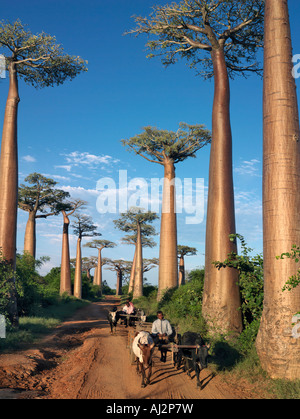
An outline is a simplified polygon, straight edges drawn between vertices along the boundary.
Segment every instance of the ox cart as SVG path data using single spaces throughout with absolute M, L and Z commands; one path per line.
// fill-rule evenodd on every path
M 121 314 L 119 313 L 118 315 L 121 320 L 127 320 L 127 325 L 130 326 L 135 327 L 135 323 L 138 322 L 144 322 L 146 321 L 146 317 L 143 312 L 138 312 L 135 314 Z
M 137 323 L 134 329 L 129 329 L 128 334 L 127 347 L 129 350 L 130 361 L 132 365 L 135 363 L 135 356 L 133 352 L 132 347 L 133 341 L 137 332 L 144 331 L 151 333 L 152 327 L 152 323 L 150 322 L 146 322 L 140 321 L 142 322 Z M 178 350 L 176 350 L 176 346 L 180 341 L 180 336 L 178 333 L 178 329 L 173 326 L 172 325 L 174 339 L 174 343 L 171 343 L 167 345 L 162 345 L 161 347 L 165 349 L 171 350 L 172 354 L 172 358 L 173 362 L 175 362 L 176 352 L 177 354 Z
M 187 372 L 188 376 L 191 377 L 190 372 L 190 364 L 192 364 L 192 368 L 195 372 L 197 381 L 197 387 L 201 389 L 203 382 L 200 381 L 200 374 L 203 369 L 207 368 L 208 351 L 210 347 L 210 344 L 206 344 L 198 333 L 190 332 L 185 332 L 182 336 L 178 333 L 178 329 L 171 325 L 173 330 L 172 341 L 167 344 L 158 345 L 159 350 L 170 351 L 172 355 L 172 364 L 178 369 L 180 368 L 183 361 L 183 370 Z M 132 348 L 134 339 L 137 332 L 144 331 L 151 333 L 152 327 L 152 323 L 148 322 L 140 322 L 136 324 L 135 329 L 130 329 L 128 332 L 127 348 L 129 349 L 129 353 L 131 365 L 135 364 L 136 358 Z M 139 361 L 137 365 L 142 364 Z M 150 381 L 150 375 L 147 380 Z

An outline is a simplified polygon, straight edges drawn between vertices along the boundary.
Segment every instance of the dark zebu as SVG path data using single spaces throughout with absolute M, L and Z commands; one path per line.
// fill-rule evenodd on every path
M 110 325 L 111 330 L 111 334 L 115 333 L 113 332 L 115 331 L 116 333 L 116 327 L 118 322 L 120 318 L 119 313 L 117 310 L 117 307 L 113 307 L 112 311 L 109 311 L 107 314 L 107 319 Z
M 141 331 L 142 332 L 137 332 L 133 341 L 132 348 L 133 351 L 136 356 L 137 370 L 136 368 L 137 373 L 142 375 L 141 387 L 144 388 L 150 383 L 150 379 L 152 372 L 152 357 L 155 345 L 153 340 L 149 332 Z M 147 376 L 145 375 L 147 371 Z
M 208 351 L 210 347 L 210 344 L 206 345 L 200 334 L 192 332 L 187 332 L 182 335 L 180 345 L 197 346 L 195 349 L 191 349 L 179 348 L 178 353 L 176 358 L 177 369 L 179 369 L 181 365 L 182 361 L 184 361 L 184 369 L 190 378 L 189 362 L 192 361 L 192 366 L 195 372 L 197 379 L 197 386 L 202 390 L 202 385 L 200 379 L 200 374 L 201 370 L 207 368 Z

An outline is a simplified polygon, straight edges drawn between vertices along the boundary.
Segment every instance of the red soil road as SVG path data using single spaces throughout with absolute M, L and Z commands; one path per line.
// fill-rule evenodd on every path
M 141 378 L 136 373 L 136 367 L 130 363 L 127 345 L 127 330 L 122 326 L 118 326 L 116 335 L 111 335 L 110 330 L 106 317 L 107 310 L 120 301 L 112 296 L 101 302 L 93 303 L 79 310 L 71 319 L 60 326 L 49 336 L 26 351 L 0 355 L 0 398 L 79 399 L 219 399 L 247 399 L 253 397 L 249 388 L 234 387 L 223 381 L 219 375 L 214 376 L 209 369 L 202 371 L 201 378 L 204 382 L 204 388 L 200 391 L 196 386 L 196 379 L 193 372 L 191 380 L 182 370 L 176 370 L 172 365 L 170 352 L 165 363 L 160 363 L 159 354 L 156 350 L 153 359 L 154 363 L 151 384 L 144 389 L 141 388 Z

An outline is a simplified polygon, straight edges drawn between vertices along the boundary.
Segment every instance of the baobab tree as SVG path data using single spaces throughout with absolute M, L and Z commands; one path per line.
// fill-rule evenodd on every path
M 82 271 L 85 272 L 86 272 L 87 277 L 90 281 L 91 277 L 90 271 L 97 266 L 97 257 L 92 256 L 90 257 L 83 257 L 82 260 Z
M 177 240 L 177 227 L 175 201 L 175 166 L 178 162 L 182 162 L 189 157 L 195 157 L 198 150 L 210 143 L 211 138 L 209 130 L 204 129 L 204 125 L 189 125 L 185 123 L 181 123 L 177 132 L 162 130 L 151 127 L 145 127 L 142 133 L 127 140 L 122 140 L 123 144 L 138 155 L 144 157 L 147 161 L 160 164 L 164 167 L 164 179 L 161 220 L 159 262 L 159 280 L 158 301 L 162 296 L 164 290 L 178 286 Z
M 159 265 L 159 259 L 157 258 L 153 258 L 151 259 L 143 259 L 143 274 L 147 272 L 148 272 L 153 269 Z
M 24 178 L 28 185 L 22 184 L 20 185 L 18 195 L 18 204 L 19 208 L 25 211 L 29 214 L 25 232 L 24 245 L 24 251 L 30 254 L 34 259 L 36 256 L 36 220 L 42 218 L 46 219 L 50 216 L 57 215 L 63 210 L 69 210 L 69 204 L 65 200 L 70 197 L 69 193 L 59 189 L 56 189 L 57 182 L 38 173 L 33 173 Z
M 150 51 L 149 57 L 159 56 L 166 67 L 175 63 L 180 59 L 186 59 L 192 68 L 196 69 L 198 74 L 205 79 L 214 78 L 214 97 L 212 117 L 212 141 L 210 158 L 208 200 L 206 228 L 205 277 L 203 300 L 203 313 L 209 325 L 213 323 L 220 331 L 225 333 L 230 331 L 238 333 L 242 330 L 242 322 L 240 310 L 240 297 L 237 273 L 232 269 L 218 271 L 212 263 L 217 260 L 224 260 L 229 253 L 237 251 L 236 243 L 229 240 L 229 235 L 236 232 L 235 223 L 232 165 L 232 138 L 230 118 L 230 91 L 229 78 L 239 74 L 245 76 L 250 73 L 262 73 L 255 55 L 263 43 L 263 22 L 264 0 L 186 0 L 163 6 L 155 6 L 149 18 L 134 17 L 138 27 L 128 33 L 153 35 L 146 44 Z
M 150 211 L 146 211 L 141 208 L 135 207 L 131 207 L 126 213 L 122 213 L 119 219 L 114 221 L 115 227 L 121 230 L 126 232 L 130 232 L 134 231 L 136 234 L 136 246 L 133 264 L 135 265 L 133 269 L 134 273 L 133 286 L 133 296 L 137 298 L 143 295 L 143 237 L 155 234 L 155 229 L 149 224 L 156 220 L 158 217 L 156 213 Z
M 135 247 L 134 257 L 133 260 L 129 283 L 128 293 L 133 293 L 134 285 L 135 269 L 136 255 L 136 251 L 137 235 L 136 233 L 132 235 L 127 235 L 122 238 L 122 243 L 127 244 L 134 245 Z M 152 234 L 156 234 L 153 226 L 147 225 L 148 226 L 143 225 L 141 229 L 142 241 L 142 250 L 146 247 L 152 248 L 156 246 L 156 244 L 152 238 L 148 237 L 145 236 L 145 227 L 148 235 L 149 233 L 150 235 L 149 230 L 150 227 L 153 232 Z M 144 263 L 143 266 L 144 268 Z
M 81 242 L 83 237 L 101 236 L 100 232 L 96 232 L 97 226 L 93 225 L 92 218 L 78 212 L 76 212 L 72 215 L 75 219 L 74 226 L 73 230 L 75 235 L 78 237 L 77 241 L 76 258 L 76 262 L 74 284 L 74 296 L 81 299 L 82 295 L 82 265 Z
M 179 268 L 179 286 L 184 285 L 185 283 L 185 268 L 184 257 L 187 256 L 192 256 L 197 254 L 197 249 L 192 247 L 180 245 L 178 245 Z
M 106 269 L 113 271 L 115 271 L 117 274 L 116 295 L 118 296 L 122 295 L 122 287 L 123 279 L 125 275 L 129 276 L 131 269 L 132 265 L 132 261 L 126 261 L 122 259 L 117 260 L 113 260 L 107 259 L 107 267 Z
M 102 286 L 102 250 L 106 248 L 112 248 L 116 247 L 116 243 L 106 240 L 94 240 L 91 242 L 89 242 L 84 245 L 84 247 L 93 248 L 98 250 L 98 256 L 97 269 L 96 274 L 94 280 L 94 284 L 99 286 L 101 290 Z
M 61 45 L 57 43 L 55 37 L 43 33 L 34 35 L 18 20 L 13 23 L 0 22 L 0 46 L 1 54 L 5 57 L 6 67 L 9 74 L 9 87 L 4 119 L 1 148 L 0 165 L 0 247 L 5 258 L 15 270 L 16 254 L 16 241 L 18 194 L 18 156 L 17 133 L 17 122 L 18 106 L 20 101 L 18 80 L 22 79 L 28 84 L 34 87 L 45 87 L 63 84 L 67 80 L 71 80 L 82 72 L 87 70 L 85 61 L 79 57 L 71 56 L 65 53 Z
M 63 221 L 62 247 L 61 266 L 60 289 L 60 294 L 66 293 L 70 295 L 72 294 L 71 281 L 70 258 L 69 239 L 69 229 L 70 221 L 69 217 L 77 210 L 83 207 L 88 202 L 81 200 L 74 200 L 67 202 L 71 210 L 62 209 Z
M 97 261 L 94 272 L 93 283 L 93 285 L 97 285 L 96 283 L 97 277 L 98 265 L 98 257 L 96 257 Z M 101 255 L 101 270 L 103 266 L 108 264 L 108 262 L 110 259 L 104 257 L 104 259 Z M 105 280 L 103 281 L 102 279 L 102 287 L 103 289 L 103 285 L 107 282 Z M 101 292 L 102 294 L 102 290 L 101 288 Z
M 264 264 L 264 301 L 262 318 L 256 344 L 257 351 L 262 366 L 272 378 L 296 380 L 300 378 L 300 344 L 292 334 L 293 316 L 300 310 L 300 285 L 289 291 L 282 291 L 286 281 L 299 269 L 299 264 L 290 258 L 275 258 L 283 253 L 290 251 L 293 245 L 299 245 L 300 241 L 300 141 L 298 105 L 295 80 L 292 75 L 292 47 L 288 5 L 287 0 L 265 0 L 265 19 L 264 75 L 263 100 L 264 126 L 263 167 L 263 242 Z

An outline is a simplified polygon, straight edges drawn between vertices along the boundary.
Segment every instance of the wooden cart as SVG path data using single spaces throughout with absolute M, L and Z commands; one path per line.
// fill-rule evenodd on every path
M 135 336 L 137 332 L 144 331 L 151 333 L 152 327 L 152 323 L 150 322 L 139 322 L 134 329 L 129 329 L 128 334 L 127 347 L 129 350 L 130 361 L 132 365 L 135 363 L 135 355 L 132 350 L 132 344 Z M 172 327 L 174 335 L 174 343 L 162 346 L 163 348 L 168 349 L 172 352 L 172 359 L 174 363 L 175 355 L 178 351 L 178 342 L 180 338 L 180 336 L 178 333 L 178 329 L 173 326 Z

